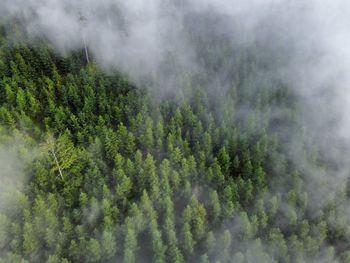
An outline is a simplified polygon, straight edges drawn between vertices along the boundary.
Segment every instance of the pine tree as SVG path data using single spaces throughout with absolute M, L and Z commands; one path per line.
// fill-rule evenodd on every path
M 127 218 L 126 221 L 125 230 L 126 232 L 124 244 L 124 255 L 123 262 L 128 263 L 132 263 L 136 262 L 137 241 L 137 235 L 132 224 L 132 222 L 130 218 Z

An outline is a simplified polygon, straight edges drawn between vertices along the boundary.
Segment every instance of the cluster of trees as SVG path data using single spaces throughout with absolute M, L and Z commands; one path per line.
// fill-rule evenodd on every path
M 346 218 L 339 208 L 348 198 L 346 188 L 324 208 L 314 211 L 311 207 L 303 176 L 289 159 L 281 146 L 284 139 L 278 132 L 283 126 L 297 131 L 295 99 L 285 85 L 256 77 L 259 61 L 255 61 L 244 52 L 238 54 L 231 85 L 214 96 L 211 90 L 194 86 L 185 100 L 165 99 L 160 102 L 153 99 L 152 91 L 136 88 L 120 73 L 105 74 L 93 62 L 85 65 L 83 52 L 77 51 L 64 58 L 56 54 L 42 40 L 31 45 L 7 40 L 2 36 L 0 42 L 0 145 L 17 158 L 22 174 L 18 179 L 24 184 L 14 190 L 1 185 L 0 218 L 0 262 L 127 262 L 236 262 L 308 262 L 321 259 L 325 262 L 350 262 L 350 252 L 346 244 L 350 239 Z M 196 81 L 205 82 L 210 76 L 196 77 Z M 310 161 L 317 165 L 319 159 L 313 156 Z M 302 158 L 311 159 L 306 151 Z

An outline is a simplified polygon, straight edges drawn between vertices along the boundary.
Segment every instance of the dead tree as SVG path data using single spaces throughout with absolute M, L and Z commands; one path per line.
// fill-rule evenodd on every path
M 51 144 L 49 150 L 51 153 L 55 161 L 57 170 L 58 170 L 59 174 L 63 181 L 63 179 L 64 179 L 61 167 L 60 166 L 60 162 L 58 161 L 57 154 L 56 152 L 53 144 Z
M 52 157 L 53 161 L 51 171 L 56 173 L 56 170 L 63 181 L 64 178 L 63 171 L 70 168 L 74 164 L 77 159 L 76 151 L 73 144 L 66 135 L 60 136 L 57 140 L 51 135 L 49 135 L 46 140 L 45 147 Z
M 88 50 L 87 45 L 85 33 L 85 28 L 87 25 L 87 21 L 86 17 L 81 14 L 80 14 L 79 18 L 80 28 L 81 26 L 81 31 L 84 47 L 86 60 L 88 64 L 90 62 Z

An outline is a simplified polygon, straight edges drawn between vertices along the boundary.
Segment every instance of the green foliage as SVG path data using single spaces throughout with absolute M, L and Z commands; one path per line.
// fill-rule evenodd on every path
M 306 262 L 310 258 L 325 258 L 329 261 L 349 262 L 348 245 L 337 246 L 339 242 L 347 243 L 350 237 L 346 218 L 333 202 L 316 214 L 310 208 L 311 198 L 305 186 L 303 174 L 297 171 L 296 165 L 288 159 L 280 144 L 284 137 L 277 132 L 282 128 L 299 129 L 291 114 L 278 118 L 272 112 L 274 106 L 279 105 L 287 112 L 293 111 L 286 102 L 294 100 L 283 85 L 256 75 L 257 67 L 267 62 L 253 51 L 231 50 L 236 58 L 229 81 L 231 85 L 214 96 L 212 91 L 199 87 L 197 83 L 212 83 L 212 77 L 217 73 L 204 56 L 203 63 L 207 63 L 211 73 L 198 76 L 188 76 L 191 93 L 183 100 L 168 98 L 156 102 L 151 91 L 136 88 L 123 76 L 116 72 L 104 74 L 94 62 L 84 66 L 82 58 L 75 52 L 63 57 L 57 55 L 41 40 L 34 47 L 20 44 L 8 47 L 0 45 L 0 150 L 10 148 L 17 153 L 22 171 L 21 180 L 26 186 L 8 192 L 9 182 L 0 182 L 0 262 L 178 262 Z M 259 89 L 261 83 L 272 85 L 269 89 Z M 347 200 L 344 194 L 337 199 L 338 204 Z

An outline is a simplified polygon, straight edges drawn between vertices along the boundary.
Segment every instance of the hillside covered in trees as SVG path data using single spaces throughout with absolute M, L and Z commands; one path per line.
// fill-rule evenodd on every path
M 268 66 L 277 71 L 280 61 L 274 60 L 268 53 L 260 54 L 258 46 L 226 50 L 224 41 L 218 39 L 217 48 L 200 49 L 201 64 L 207 68 L 206 72 L 191 76 L 178 74 L 184 87 L 177 92 L 159 97 L 156 90 L 137 86 L 126 75 L 116 71 L 106 73 L 93 59 L 87 64 L 82 50 L 76 50 L 64 56 L 59 54 L 43 39 L 28 40 L 15 24 L 9 29 L 1 28 L 0 40 L 0 263 L 29 262 L 65 263 L 94 262 L 177 262 L 258 263 L 350 262 L 348 214 L 341 208 L 349 199 L 347 183 L 331 198 L 324 196 L 323 204 L 316 208 L 318 201 L 308 187 L 307 171 L 300 169 L 304 161 L 325 175 L 332 164 L 313 146 L 299 120 L 298 98 L 283 80 L 272 80 L 259 74 Z M 228 87 L 212 91 L 208 85 L 223 68 L 230 68 Z M 293 147 L 297 148 L 298 162 L 289 153 Z M 227 59 L 227 51 L 235 58 L 234 63 Z

